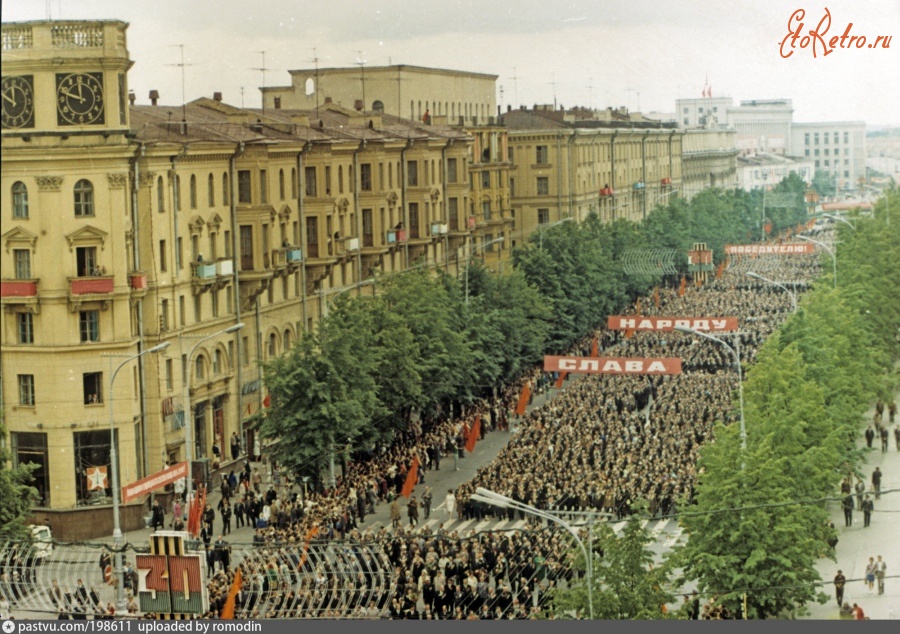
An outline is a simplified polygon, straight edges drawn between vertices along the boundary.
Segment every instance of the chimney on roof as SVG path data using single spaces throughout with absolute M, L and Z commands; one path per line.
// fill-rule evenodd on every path
M 213 95 L 213 100 L 220 102 L 222 101 L 222 93 L 220 92 L 214 92 Z
M 358 111 L 362 111 L 364 106 L 362 99 L 358 99 L 354 101 L 354 109 Z
M 160 96 L 158 90 L 151 90 L 149 93 L 149 97 L 151 101 L 151 105 L 156 106 L 158 105 L 158 101 Z
M 324 100 L 324 104 L 327 105 L 333 103 L 332 98 L 329 96 L 325 96 Z
M 134 106 L 136 100 L 136 96 L 133 90 L 128 92 L 128 99 L 130 106 Z
M 279 96 L 275 96 L 274 99 L 274 109 L 279 110 L 277 109 L 281 109 L 281 97 Z

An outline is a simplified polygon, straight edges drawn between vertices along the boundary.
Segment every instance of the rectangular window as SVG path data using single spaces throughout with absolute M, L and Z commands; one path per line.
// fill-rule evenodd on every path
M 34 375 L 28 374 L 18 374 L 19 405 L 33 407 L 35 402 Z
M 419 210 L 418 203 L 409 203 L 409 212 L 410 238 L 415 239 L 420 237 L 419 230 Z
M 178 237 L 176 242 L 176 246 L 175 261 L 176 268 L 180 270 L 183 266 L 183 237 Z
M 454 197 L 448 199 L 448 209 L 449 231 L 456 231 L 460 230 L 459 223 L 458 198 Z
M 510 198 L 514 198 L 516 194 L 515 193 L 515 179 L 510 177 L 509 182 L 509 194 Z
M 10 432 L 12 460 L 14 468 L 20 465 L 31 465 L 32 486 L 36 488 L 38 492 L 37 507 L 48 507 L 50 503 L 49 495 L 50 491 L 49 482 L 49 459 L 47 439 L 47 433 L 27 432 Z
M 97 271 L 96 252 L 96 247 L 76 247 L 76 272 L 78 277 L 87 277 L 92 275 Z
M 111 438 L 118 445 L 118 435 L 112 436 L 109 429 L 93 431 L 73 432 L 74 456 L 74 475 L 76 483 L 77 505 L 81 506 L 90 505 L 107 504 L 111 503 L 112 465 Z M 119 468 L 118 463 L 115 468 Z
M 20 344 L 34 344 L 33 323 L 33 314 L 29 312 L 16 313 L 17 325 L 17 339 Z
M 458 182 L 458 177 L 457 158 L 447 158 L 447 183 L 454 183 Z
M 849 144 L 849 133 L 845 131 L 843 134 L 843 143 L 845 144 Z
M 309 197 L 317 197 L 316 182 L 316 167 L 305 167 L 305 194 Z
M 260 170 L 260 200 L 261 204 L 266 204 L 268 201 L 267 173 L 266 170 Z
M 491 200 L 484 200 L 482 203 L 482 210 L 484 219 L 486 222 L 491 220 Z
M 170 358 L 166 359 L 165 366 L 165 374 L 166 388 L 168 391 L 172 391 L 174 382 L 173 375 L 173 360 Z
M 246 271 L 254 271 L 253 227 L 248 225 L 244 225 L 239 227 L 240 233 L 240 244 L 239 242 L 241 265 L 241 270 Z
M 332 189 L 331 183 L 332 179 L 332 173 L 331 166 L 325 166 L 325 195 L 330 197 Z M 313 190 L 315 190 L 315 186 L 313 183 Z M 316 168 L 312 168 L 313 170 Z
M 549 160 L 548 147 L 544 145 L 542 146 L 536 146 L 536 164 L 548 164 Z
M 211 290 L 210 294 L 212 309 L 212 317 L 219 317 L 219 291 L 215 290 Z
M 87 310 L 79 312 L 80 340 L 82 343 L 99 342 L 99 310 Z
M 384 164 L 380 162 L 378 166 L 379 184 L 379 191 L 384 191 L 385 187 L 384 172 Z
M 804 143 L 805 145 L 809 145 L 810 143 L 810 135 L 809 133 L 805 133 L 804 136 Z
M 224 239 L 224 250 L 226 258 L 232 258 L 232 248 L 231 231 L 224 231 L 223 237 Z
M 514 150 L 512 146 L 509 146 L 507 149 L 508 161 L 510 162 L 514 162 Z
M 536 211 L 538 211 L 538 223 L 543 225 L 549 223 L 549 216 L 550 216 L 548 208 L 540 208 Z
M 418 164 L 417 161 L 407 161 L 407 185 L 411 187 L 418 186 L 418 173 L 417 168 Z
M 249 339 L 246 335 L 242 338 L 241 353 L 242 361 L 242 365 L 246 366 L 249 365 L 250 358 L 249 351 Z
M 363 247 L 370 247 L 374 246 L 373 223 L 373 209 L 363 209 L 362 212 Z
M 84 404 L 87 405 L 99 404 L 103 403 L 103 372 L 83 373 L 83 390 Z
M 21 280 L 26 280 L 31 279 L 31 265 L 30 258 L 31 254 L 30 250 L 24 249 L 14 249 L 15 274 L 15 278 Z
M 372 175 L 371 164 L 365 163 L 360 164 L 360 187 L 362 191 L 372 191 Z
M 484 251 L 487 252 L 493 252 L 495 245 L 490 243 L 494 240 L 493 234 L 485 234 L 483 239 Z
M 238 170 L 238 203 L 251 203 L 251 174 L 249 170 Z
M 179 298 L 179 322 L 182 327 L 186 325 L 186 318 L 185 299 L 185 295 L 180 295 Z
M 307 252 L 308 257 L 313 258 L 319 258 L 318 228 L 317 217 L 306 217 L 306 230 Z
M 169 330 L 169 302 L 166 298 L 161 301 L 159 320 L 160 318 L 160 330 L 165 331 Z
M 209 232 L 209 256 L 210 260 L 214 261 L 218 259 L 217 250 L 217 242 L 216 237 L 217 237 L 215 232 Z
M 549 195 L 549 177 L 537 177 L 537 195 Z
M 483 189 L 489 189 L 491 186 L 491 182 L 490 171 L 482 171 L 481 176 L 481 185 Z
M 13 210 L 13 218 L 27 219 L 29 217 L 28 208 L 28 196 L 27 187 L 21 182 L 14 183 L 12 188 Z

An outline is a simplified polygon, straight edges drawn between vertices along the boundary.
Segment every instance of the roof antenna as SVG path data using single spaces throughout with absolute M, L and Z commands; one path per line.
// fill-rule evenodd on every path
M 167 64 L 167 66 L 179 67 L 181 68 L 182 88 L 182 119 L 186 121 L 186 108 L 185 85 L 185 67 L 194 65 L 192 64 L 185 64 L 184 59 L 184 47 L 183 43 L 178 45 L 171 45 L 171 46 L 180 48 L 180 58 L 181 60 L 179 64 Z
M 266 85 L 266 71 L 271 69 L 266 67 L 265 60 L 265 51 L 258 51 L 262 56 L 262 66 L 257 68 L 253 68 L 250 70 L 255 70 L 262 71 L 262 94 L 261 98 L 262 106 L 262 112 L 265 113 L 265 99 L 264 92 Z

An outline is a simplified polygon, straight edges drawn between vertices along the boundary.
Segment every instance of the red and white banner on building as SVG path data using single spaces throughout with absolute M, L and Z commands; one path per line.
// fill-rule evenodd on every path
M 814 244 L 805 242 L 803 243 L 796 243 L 772 245 L 761 245 L 757 244 L 745 245 L 725 245 L 725 253 L 731 255 L 744 254 L 748 255 L 781 254 L 805 254 L 814 252 Z
M 544 370 L 550 372 L 561 371 L 580 373 L 603 374 L 680 374 L 682 369 L 681 358 L 616 358 L 594 357 L 544 356 Z
M 608 320 L 608 329 L 613 330 L 658 331 L 671 331 L 680 326 L 700 331 L 725 332 L 738 330 L 738 317 L 652 317 L 630 316 L 610 316 Z
M 127 503 L 147 494 L 156 489 L 161 488 L 178 480 L 186 477 L 188 472 L 187 462 L 182 462 L 133 483 L 122 488 L 122 503 Z

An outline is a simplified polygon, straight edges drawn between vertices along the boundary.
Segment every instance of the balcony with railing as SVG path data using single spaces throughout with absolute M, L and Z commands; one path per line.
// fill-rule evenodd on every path
M 302 250 L 296 246 L 285 246 L 272 251 L 272 262 L 276 275 L 289 274 L 293 273 L 298 270 L 302 262 Z
M 113 294 L 114 288 L 114 277 L 105 275 L 95 275 L 69 278 L 69 295 L 76 296 L 95 295 L 100 296 Z
M 34 312 L 38 312 L 38 289 L 39 279 L 5 279 L 0 281 L 0 302 L 4 306 L 13 307 L 31 306 Z
M 221 258 L 214 261 L 199 261 L 191 263 L 192 275 L 191 283 L 195 293 L 200 293 L 210 290 L 217 290 L 227 285 L 233 274 L 233 260 L 230 258 Z

